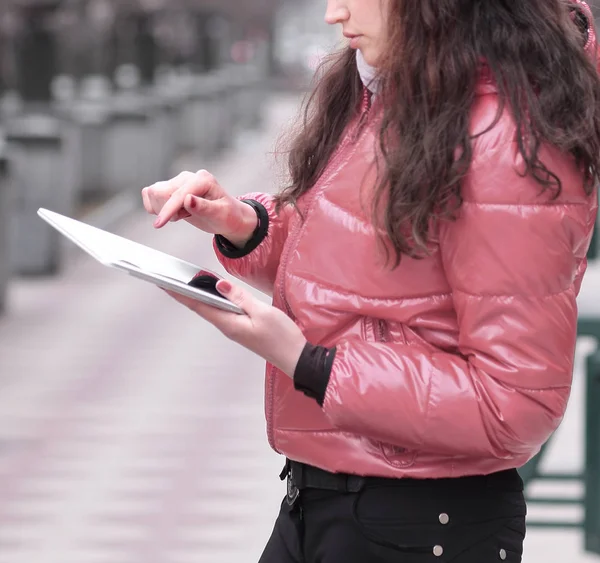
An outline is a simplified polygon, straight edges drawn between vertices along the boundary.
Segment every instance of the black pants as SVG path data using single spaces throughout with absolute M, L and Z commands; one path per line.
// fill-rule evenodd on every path
M 358 492 L 344 492 L 305 487 L 293 502 L 294 496 L 284 499 L 273 533 L 259 563 L 488 563 L 497 562 L 518 563 L 522 558 L 526 509 L 522 482 L 516 470 L 488 476 L 437 480 L 405 480 L 367 479 Z

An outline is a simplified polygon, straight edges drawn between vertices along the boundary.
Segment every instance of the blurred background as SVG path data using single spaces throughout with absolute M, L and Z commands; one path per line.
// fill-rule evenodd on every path
M 0 563 L 184 563 L 258 561 L 285 491 L 277 476 L 284 462 L 267 447 L 263 416 L 263 362 L 230 342 L 153 287 L 102 267 L 48 227 L 35 215 L 39 206 L 66 214 L 220 272 L 209 237 L 185 224 L 172 224 L 157 233 L 141 205 L 140 188 L 186 170 L 209 169 L 232 194 L 277 190 L 283 181 L 277 146 L 293 124 L 319 59 L 340 41 L 339 33 L 323 24 L 324 0 L 0 0 Z M 550 560 L 600 561 L 600 352 L 600 270 L 596 240 L 580 300 L 580 336 L 573 394 L 564 424 L 536 459 L 522 469 L 530 505 L 526 561 L 544 563 Z

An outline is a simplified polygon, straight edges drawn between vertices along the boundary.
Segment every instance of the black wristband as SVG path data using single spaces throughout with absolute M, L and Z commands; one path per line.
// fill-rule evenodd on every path
M 217 248 L 226 258 L 235 259 L 243 258 L 255 250 L 263 241 L 268 236 L 269 220 L 269 216 L 265 207 L 260 203 L 254 200 L 240 200 L 254 208 L 258 219 L 258 224 L 253 234 L 244 247 L 240 248 L 234 246 L 231 242 L 221 235 L 216 235 L 215 239 Z
M 336 350 L 314 345 L 307 343 L 301 355 L 294 374 L 294 385 L 295 389 L 302 392 L 307 396 L 316 400 L 319 405 L 323 406 L 326 392 L 329 382 Z

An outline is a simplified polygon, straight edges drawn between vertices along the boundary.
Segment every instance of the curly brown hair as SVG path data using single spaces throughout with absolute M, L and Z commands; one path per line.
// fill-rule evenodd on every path
M 372 221 L 387 232 L 395 253 L 397 267 L 403 254 L 418 258 L 426 254 L 434 219 L 452 218 L 462 203 L 460 185 L 472 162 L 472 136 L 468 127 L 483 60 L 497 85 L 499 100 L 498 118 L 508 104 L 516 123 L 518 149 L 526 165 L 525 174 L 530 174 L 555 198 L 561 193 L 561 181 L 539 158 L 540 147 L 546 142 L 573 156 L 585 175 L 585 189 L 590 194 L 597 183 L 600 167 L 600 81 L 595 60 L 584 49 L 591 25 L 586 12 L 576 3 L 558 0 L 391 0 L 387 50 L 378 67 L 383 114 L 379 137 L 381 163 Z M 294 138 L 287 158 L 291 184 L 277 196 L 278 205 L 293 204 L 318 181 L 364 95 L 353 50 L 347 49 L 330 56 L 316 75 L 314 92 L 306 99 L 301 127 Z

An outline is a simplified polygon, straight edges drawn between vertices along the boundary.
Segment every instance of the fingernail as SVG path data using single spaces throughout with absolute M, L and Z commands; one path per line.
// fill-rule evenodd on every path
M 161 219 L 162 218 L 158 217 L 157 218 L 154 222 L 154 227 L 158 227 L 160 225 Z
M 221 280 L 218 284 L 218 291 L 223 294 L 227 294 L 231 292 L 232 288 L 232 286 L 229 282 L 225 280 Z
M 188 203 L 190 208 L 195 209 L 197 204 L 196 203 L 195 197 L 191 196 L 189 197 Z

